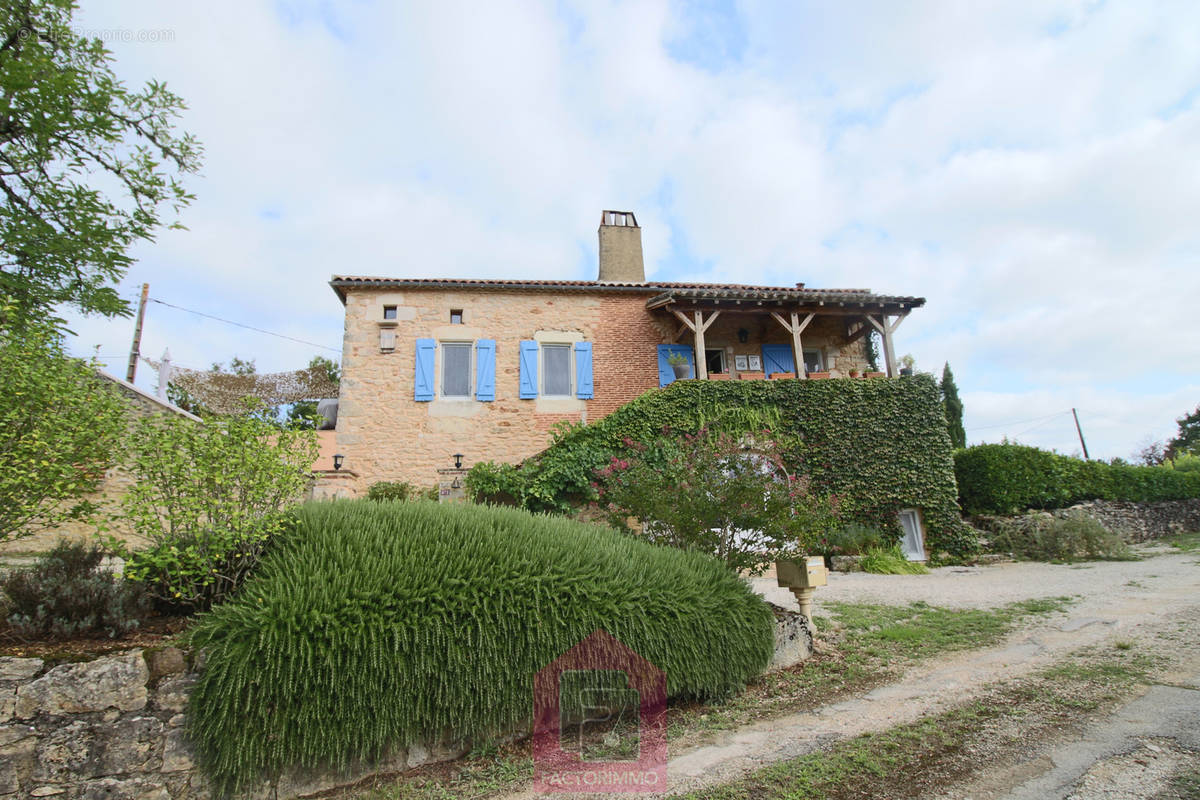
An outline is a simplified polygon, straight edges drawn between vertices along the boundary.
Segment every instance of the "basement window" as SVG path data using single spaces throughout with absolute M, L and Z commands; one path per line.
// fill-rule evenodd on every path
M 463 311 L 460 309 L 452 309 L 450 312 L 450 324 L 463 324 Z

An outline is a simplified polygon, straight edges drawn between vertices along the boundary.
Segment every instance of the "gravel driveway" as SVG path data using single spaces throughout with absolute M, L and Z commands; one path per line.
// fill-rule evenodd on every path
M 814 613 L 821 614 L 823 601 L 904 605 L 919 601 L 938 606 L 960 608 L 991 608 L 1026 599 L 1061 596 L 1070 596 L 1089 599 L 1144 595 L 1147 589 L 1156 583 L 1166 584 L 1194 579 L 1200 591 L 1199 554 L 1183 554 L 1167 545 L 1156 544 L 1137 549 L 1148 557 L 1141 561 L 1119 562 L 1089 562 L 1071 565 L 1028 562 L 1012 562 L 980 567 L 942 567 L 934 569 L 927 575 L 876 575 L 865 573 L 830 573 L 828 586 L 819 588 L 814 592 Z M 753 579 L 754 589 L 776 605 L 796 609 L 794 598 L 787 589 L 780 588 L 773 577 Z

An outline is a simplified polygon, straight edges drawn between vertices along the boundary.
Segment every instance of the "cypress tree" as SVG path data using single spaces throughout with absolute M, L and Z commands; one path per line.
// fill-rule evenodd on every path
M 966 446 L 966 438 L 963 423 L 963 404 L 959 396 L 958 392 L 950 366 L 947 361 L 944 367 L 940 390 L 949 435 L 953 448 L 962 448 Z

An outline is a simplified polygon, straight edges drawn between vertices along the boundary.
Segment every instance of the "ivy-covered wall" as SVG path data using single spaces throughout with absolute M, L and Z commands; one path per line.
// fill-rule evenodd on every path
M 519 466 L 485 463 L 473 467 L 467 483 L 477 498 L 518 504 L 537 511 L 567 512 L 590 499 L 595 471 L 628 449 L 624 441 L 650 441 L 666 428 L 690 433 L 707 426 L 751 433 L 769 426 L 784 435 L 794 434 L 801 443 L 792 454 L 792 467 L 811 478 L 816 491 L 838 494 L 845 517 L 899 534 L 897 512 L 904 508 L 920 508 L 925 521 L 928 551 L 967 554 L 978 548 L 973 532 L 962 521 L 959 513 L 951 447 L 935 383 L 928 375 L 897 379 L 855 379 L 721 382 L 709 381 L 679 381 L 663 389 L 648 392 L 593 425 L 560 429 L 549 449 Z

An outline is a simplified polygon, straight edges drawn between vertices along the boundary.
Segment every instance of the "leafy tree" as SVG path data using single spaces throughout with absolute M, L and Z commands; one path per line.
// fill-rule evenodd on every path
M 243 415 L 207 418 L 202 424 L 172 414 L 140 419 L 132 430 L 130 470 L 137 480 L 124 498 L 125 516 L 135 532 L 153 543 L 148 550 L 129 553 L 124 575 L 132 580 L 145 582 L 151 595 L 169 605 L 203 609 L 234 591 L 251 571 L 272 537 L 287 526 L 285 508 L 301 499 L 319 450 L 314 430 L 289 429 L 264 418 L 251 404 Z
M 966 446 L 966 436 L 963 421 L 964 406 L 959 396 L 956 384 L 949 363 L 946 361 L 939 389 L 951 443 L 954 448 L 962 448 Z
M 1179 430 L 1177 436 L 1171 440 L 1168 446 L 1168 453 L 1171 458 L 1176 458 L 1181 455 L 1186 454 L 1200 455 L 1200 405 L 1195 411 L 1177 420 Z
M 788 473 L 784 466 L 782 445 L 765 434 L 751 441 L 723 433 L 703 431 L 695 435 L 666 435 L 646 445 L 626 440 L 634 455 L 627 459 L 612 457 L 610 464 L 597 473 L 598 502 L 616 528 L 627 528 L 656 543 L 713 554 L 735 570 L 759 571 L 778 557 L 807 553 L 832 530 L 836 519 L 836 501 L 810 493 L 806 480 Z
M 319 398 L 301 401 L 291 405 L 287 416 L 288 424 L 293 426 L 312 427 L 323 421 L 318 419 L 317 407 Z M 309 363 L 309 369 L 321 369 L 333 385 L 340 385 L 340 364 L 336 361 L 319 355 L 313 357 Z
M 98 487 L 106 469 L 114 463 L 127 423 L 125 402 L 113 385 L 101 380 L 87 363 L 64 354 L 60 336 L 48 323 L 31 322 L 18 328 L 0 329 L 0 541 L 25 536 L 68 520 L 89 519 L 96 510 L 95 504 L 83 498 Z M 0 313 L 12 313 L 12 306 L 1 306 Z
M 1167 445 L 1160 441 L 1154 440 L 1148 437 L 1133 455 L 1133 463 L 1145 466 L 1162 466 L 1167 459 Z
M 138 241 L 153 239 L 167 206 L 175 214 L 192 200 L 177 178 L 199 168 L 200 147 L 192 136 L 173 129 L 184 103 L 161 83 L 152 81 L 139 91 L 130 90 L 113 74 L 111 54 L 98 39 L 83 38 L 72 28 L 73 0 L 10 0 L 0 7 L 0 195 L 0 293 L 16 298 L 16 315 L 27 319 L 57 304 L 68 304 L 87 314 L 129 315 L 128 304 L 114 289 L 132 261 L 127 251 Z

